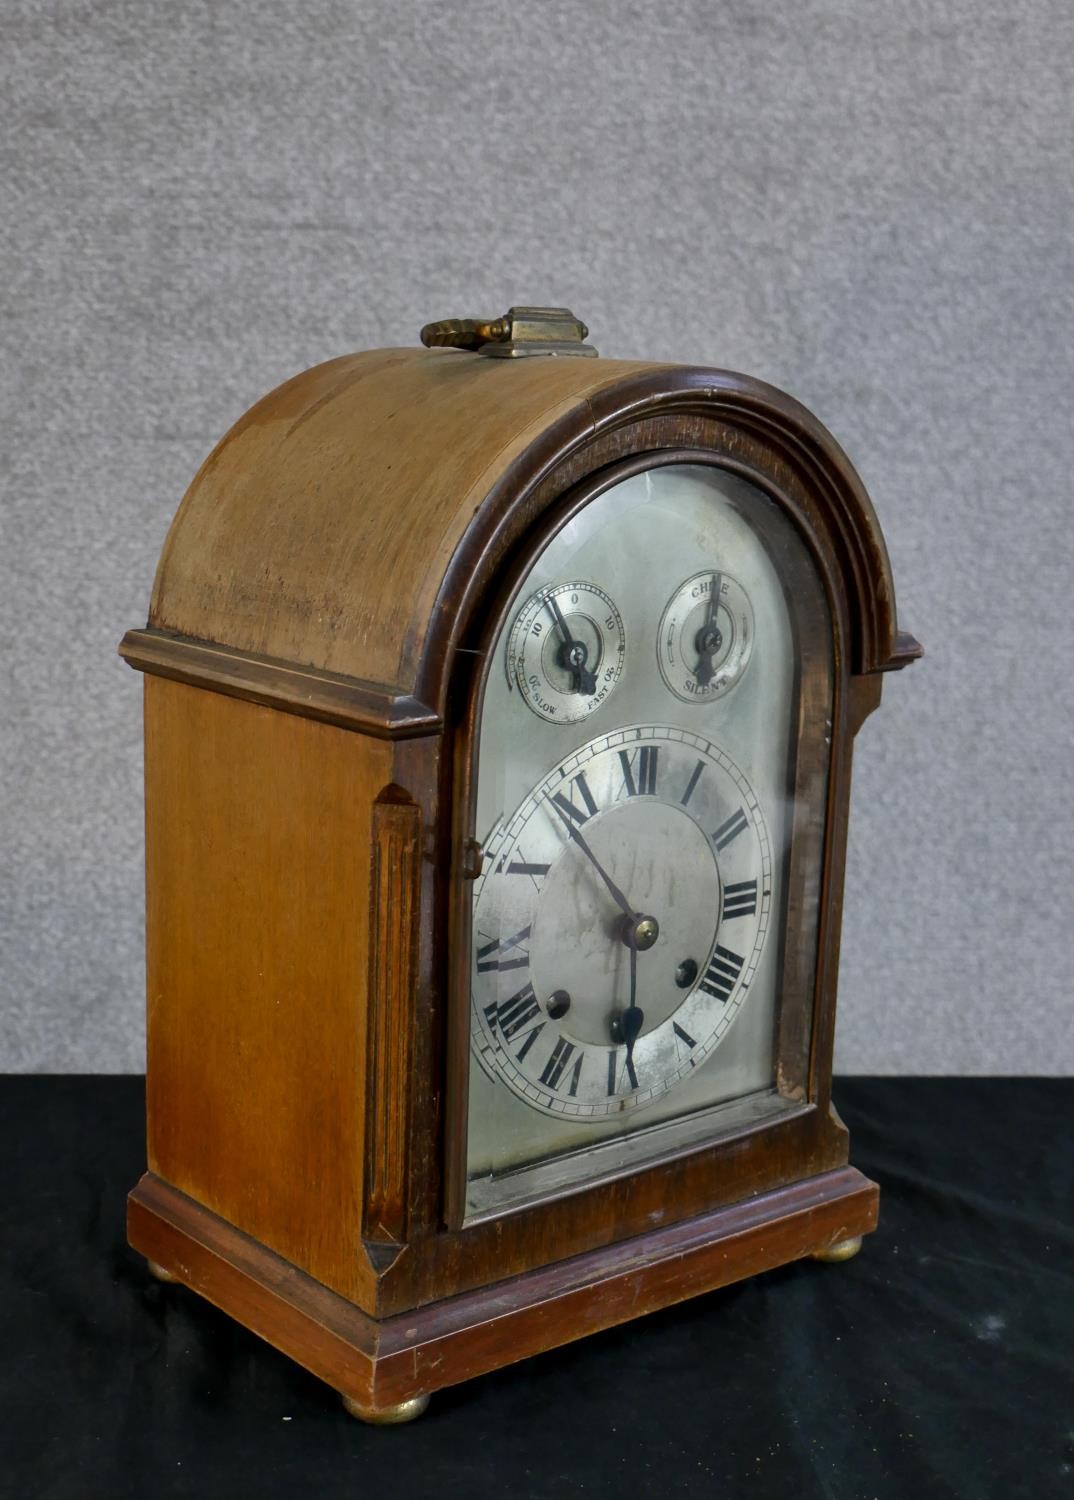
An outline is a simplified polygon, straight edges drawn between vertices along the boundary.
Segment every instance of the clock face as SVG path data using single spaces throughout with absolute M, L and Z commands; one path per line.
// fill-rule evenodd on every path
M 467 1216 L 479 1217 L 628 1171 L 803 1104 L 780 1090 L 779 1041 L 790 1009 L 812 1013 L 807 978 L 815 958 L 815 928 L 827 761 L 827 720 L 814 725 L 811 753 L 802 753 L 802 642 L 809 640 L 811 669 L 831 688 L 830 625 L 821 584 L 799 535 L 771 497 L 714 466 L 673 464 L 631 476 L 589 501 L 551 538 L 510 601 L 485 666 L 475 778 L 475 835 L 482 848 L 481 872 L 471 886 Z M 793 952 L 788 963 L 787 924 L 794 893 Z
M 706 736 L 669 725 L 640 725 L 615 730 L 582 746 L 540 782 L 490 840 L 475 903 L 473 995 L 476 1055 L 486 1071 L 534 1108 L 556 1116 L 596 1119 L 640 1110 L 687 1079 L 722 1040 L 746 997 L 768 935 L 772 888 L 771 848 L 761 804 L 740 768 Z

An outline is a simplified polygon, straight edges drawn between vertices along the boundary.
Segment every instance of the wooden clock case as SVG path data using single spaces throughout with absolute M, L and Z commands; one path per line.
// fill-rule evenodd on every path
M 848 1165 L 847 1135 L 829 1099 L 852 739 L 880 698 L 882 674 L 920 653 L 897 629 L 889 561 L 872 506 L 844 454 L 805 408 L 761 382 L 722 371 L 584 358 L 491 359 L 460 351 L 395 349 L 340 358 L 295 377 L 249 410 L 207 459 L 181 505 L 160 558 L 147 629 L 128 632 L 120 653 L 145 675 L 148 1171 L 129 1197 L 129 1239 L 163 1277 L 183 1282 L 338 1389 L 356 1415 L 390 1420 L 416 1414 L 432 1390 L 797 1257 L 847 1249 L 877 1222 L 877 1188 Z M 784 964 L 803 968 L 813 1009 L 789 1016 L 779 1036 L 779 1088 L 799 1108 L 616 1180 L 470 1225 L 462 1224 L 468 996 L 464 935 L 470 882 L 479 868 L 468 803 L 485 647 L 518 578 L 565 513 L 619 477 L 656 462 L 714 463 L 753 482 L 782 505 L 806 539 L 827 592 L 834 635 L 834 702 L 813 692 L 804 660 L 800 712 L 832 715 L 817 952 L 796 941 L 792 890 Z

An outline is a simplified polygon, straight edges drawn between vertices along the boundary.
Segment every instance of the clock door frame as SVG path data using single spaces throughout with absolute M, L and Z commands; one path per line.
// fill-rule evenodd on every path
M 590 403 L 595 421 L 567 438 L 555 432 L 519 458 L 480 512 L 480 522 L 456 552 L 441 591 L 444 638 L 428 643 L 422 700 L 465 706 L 445 723 L 435 800 L 440 810 L 431 969 L 423 976 L 435 998 L 440 1023 L 431 1050 L 433 1077 L 413 1079 L 415 1109 L 427 1098 L 435 1104 L 417 1125 L 408 1198 L 424 1209 L 410 1218 L 407 1253 L 386 1266 L 378 1282 L 377 1313 L 390 1313 L 469 1290 L 641 1235 L 655 1223 L 669 1226 L 792 1184 L 838 1173 L 848 1162 L 847 1133 L 830 1104 L 836 985 L 853 738 L 880 698 L 880 672 L 913 659 L 917 643 L 896 643 L 891 592 L 875 586 L 888 566 L 869 503 L 849 463 L 820 426 L 791 399 L 742 377 L 725 377 L 732 388 L 715 391 L 716 372 L 657 371 Z M 470 1009 L 467 928 L 475 856 L 469 793 L 478 706 L 473 665 L 530 561 L 566 512 L 628 472 L 664 460 L 715 464 L 755 484 L 781 506 L 806 540 L 827 594 L 832 628 L 832 737 L 820 877 L 815 979 L 808 1040 L 790 1030 L 779 1042 L 788 1064 L 787 1087 L 805 1091 L 800 1109 L 642 1167 L 627 1176 L 580 1187 L 484 1221 L 464 1223 L 466 1093 Z M 414 755 L 427 741 L 411 741 Z
M 763 1131 L 787 1126 L 787 1152 L 824 1150 L 826 1143 L 816 1140 L 817 1125 L 802 1120 L 819 1105 L 823 1114 L 831 1086 L 811 1046 L 826 981 L 819 914 L 834 760 L 824 729 L 829 716 L 838 723 L 842 652 L 847 623 L 835 615 L 841 604 L 827 562 L 792 515 L 823 590 L 829 621 L 795 617 L 797 652 L 794 690 L 798 710 L 791 728 L 788 786 L 793 808 L 788 864 L 787 919 L 779 930 L 781 989 L 800 999 L 779 1005 L 775 1043 L 775 1078 L 784 1109 L 737 1125 L 722 1125 L 717 1106 L 701 1113 L 712 1116 L 711 1138 L 675 1145 L 614 1176 L 634 1180 L 683 1156 L 735 1145 L 735 1155 L 751 1158 L 751 1141 Z M 493 669 L 492 648 L 503 631 L 520 585 L 552 536 L 601 494 L 639 473 L 685 465 L 715 469 L 757 483 L 755 471 L 741 461 L 699 446 L 638 450 L 601 467 L 568 490 L 544 515 L 502 571 L 501 587 L 471 647 L 459 654 L 460 669 L 449 702 L 465 706 L 456 722 L 444 726 L 452 750 L 446 760 L 458 776 L 451 798 L 455 822 L 453 848 L 467 852 L 452 881 L 448 946 L 452 961 L 449 975 L 444 1216 L 452 1230 L 470 1229 L 483 1218 L 501 1218 L 596 1189 L 609 1179 L 551 1185 L 527 1202 L 475 1214 L 465 1212 L 467 1116 L 467 1080 L 470 1075 L 470 898 L 466 887 L 476 873 L 473 810 L 484 687 Z M 791 970 L 787 968 L 788 933 L 811 899 L 819 910 L 812 943 L 790 944 Z M 727 1200 L 711 1188 L 700 1203 L 693 1192 L 673 1212 L 678 1219 Z M 817 819 L 803 790 L 821 778 L 825 786 L 825 817 Z M 625 1210 L 633 1232 L 643 1232 L 645 1218 Z M 764 485 L 764 490 L 787 515 L 786 502 Z M 549 1163 L 546 1176 L 554 1182 L 555 1170 Z

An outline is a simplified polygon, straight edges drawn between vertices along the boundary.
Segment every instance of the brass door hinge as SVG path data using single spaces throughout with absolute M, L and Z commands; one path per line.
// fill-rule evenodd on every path
M 504 317 L 488 321 L 472 319 L 449 319 L 427 324 L 421 331 L 421 341 L 427 347 L 453 347 L 499 358 L 539 355 L 596 357 L 597 349 L 584 342 L 590 330 L 567 308 L 512 307 Z

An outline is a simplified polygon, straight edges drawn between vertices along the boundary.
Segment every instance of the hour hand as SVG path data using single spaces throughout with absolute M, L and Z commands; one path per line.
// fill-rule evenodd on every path
M 631 1088 L 635 1090 L 639 1087 L 637 1075 L 633 1059 L 634 1046 L 644 1022 L 644 1013 L 636 1004 L 637 987 L 637 948 L 630 944 L 630 1002 L 628 1008 L 613 1022 L 613 1033 L 615 1039 L 626 1045 L 626 1071 Z

